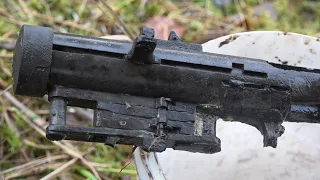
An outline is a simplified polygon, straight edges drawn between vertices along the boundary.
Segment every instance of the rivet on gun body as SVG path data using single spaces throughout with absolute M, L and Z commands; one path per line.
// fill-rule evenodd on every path
M 169 41 L 174 41 L 183 42 L 174 31 L 171 31 L 168 38 Z

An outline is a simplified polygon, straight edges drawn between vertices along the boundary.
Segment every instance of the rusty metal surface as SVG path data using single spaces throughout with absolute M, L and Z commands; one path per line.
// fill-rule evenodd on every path
M 215 128 L 216 116 L 228 121 L 239 121 L 253 126 L 259 130 L 264 138 L 264 146 L 277 147 L 277 138 L 284 132 L 283 121 L 319 123 L 320 119 L 319 107 L 320 101 L 320 70 L 295 67 L 271 63 L 261 60 L 202 52 L 201 45 L 184 43 L 172 32 L 168 41 L 154 39 L 154 32 L 146 27 L 134 43 L 61 34 L 53 34 L 52 44 L 52 54 L 47 55 L 50 59 L 51 66 L 47 83 L 47 92 L 53 104 L 52 111 L 60 118 L 65 117 L 58 113 L 65 112 L 63 103 L 57 103 L 55 99 L 63 100 L 67 105 L 95 109 L 95 115 L 93 127 L 73 127 L 65 125 L 64 120 L 57 120 L 57 116 L 52 116 L 52 122 L 47 131 L 47 137 L 52 140 L 68 139 L 73 140 L 101 142 L 112 146 L 116 144 L 129 144 L 141 146 L 148 151 L 164 151 L 166 147 L 182 150 L 205 153 L 214 153 L 220 151 L 220 140 L 216 137 Z M 13 74 L 21 79 L 33 73 L 31 69 L 22 74 L 18 72 L 27 70 L 23 67 L 13 69 Z M 17 51 L 13 62 L 19 63 L 24 61 L 29 54 Z M 21 46 L 36 47 L 38 42 L 19 38 Z M 16 94 L 35 96 L 35 92 L 23 92 L 15 91 Z M 28 25 L 29 33 L 37 33 L 37 30 Z M 17 87 L 24 82 L 14 80 Z M 35 85 L 31 80 L 28 85 Z M 38 59 L 44 58 L 40 55 Z

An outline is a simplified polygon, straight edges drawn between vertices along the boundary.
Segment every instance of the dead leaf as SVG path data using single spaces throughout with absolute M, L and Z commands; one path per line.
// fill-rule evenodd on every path
M 155 38 L 160 39 L 167 40 L 169 35 L 170 31 L 175 31 L 178 36 L 180 37 L 182 36 L 184 32 L 184 28 L 171 19 L 167 17 L 161 16 L 154 16 L 149 20 L 147 21 L 146 26 L 149 28 L 153 28 L 155 31 Z

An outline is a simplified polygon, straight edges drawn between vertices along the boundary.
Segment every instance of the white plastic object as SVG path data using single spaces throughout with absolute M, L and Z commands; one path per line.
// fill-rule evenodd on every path
M 139 179 L 143 180 L 147 180 L 151 179 L 156 180 L 191 180 L 195 179 L 208 180 L 271 180 L 276 179 L 287 180 L 320 179 L 320 124 L 294 123 L 283 123 L 286 129 L 284 134 L 278 140 L 278 147 L 275 149 L 268 147 L 263 149 L 262 136 L 258 130 L 251 126 L 236 122 L 224 122 L 219 120 L 217 124 L 217 137 L 221 138 L 222 146 L 222 151 L 215 154 L 206 154 L 194 153 L 169 149 L 162 153 L 147 153 L 137 148 L 134 154 Z M 208 52 L 261 59 L 276 63 L 286 63 L 290 65 L 306 67 L 311 69 L 316 68 L 320 69 L 320 43 L 319 39 L 312 37 L 294 33 L 290 33 L 270 31 L 259 31 L 240 33 L 226 36 L 215 39 L 203 44 L 203 51 Z M 228 43 L 221 43 L 228 39 Z

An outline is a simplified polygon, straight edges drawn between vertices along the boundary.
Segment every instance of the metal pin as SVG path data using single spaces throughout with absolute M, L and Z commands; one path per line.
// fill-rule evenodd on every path
M 50 118 L 51 122 L 50 123 L 54 125 L 66 125 L 66 106 L 67 108 L 65 100 L 61 98 L 53 98 L 51 101 L 51 105 Z

